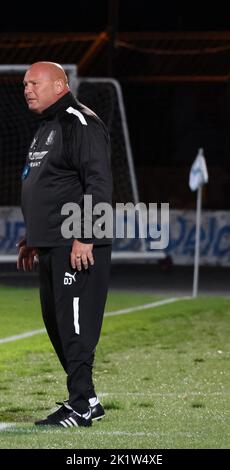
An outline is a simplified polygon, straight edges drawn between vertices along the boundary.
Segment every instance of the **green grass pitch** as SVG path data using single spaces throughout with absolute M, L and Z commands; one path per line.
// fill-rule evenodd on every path
M 201 297 L 196 300 L 191 299 L 125 314 L 105 317 L 100 341 L 97 350 L 94 374 L 96 389 L 106 411 L 106 418 L 87 429 L 42 429 L 34 427 L 33 420 L 45 417 L 55 406 L 55 402 L 66 398 L 66 377 L 59 364 L 46 333 L 0 344 L 0 449 L 115 449 L 226 448 L 230 448 L 230 421 L 229 416 L 230 380 L 230 351 L 229 347 L 230 327 L 230 299 Z M 0 286 L 0 339 L 43 328 L 37 289 L 25 289 Z M 132 292 L 113 292 L 109 294 L 106 310 L 108 312 L 153 302 L 158 299 L 151 295 Z

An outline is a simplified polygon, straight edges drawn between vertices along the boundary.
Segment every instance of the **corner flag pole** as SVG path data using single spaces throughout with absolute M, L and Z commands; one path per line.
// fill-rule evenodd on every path
M 200 186 L 197 191 L 197 195 L 196 214 L 196 222 L 195 243 L 195 248 L 194 265 L 193 286 L 193 298 L 196 298 L 198 293 L 199 270 L 200 245 L 200 238 L 201 218 L 202 196 L 202 186 Z
M 202 195 L 202 185 L 208 182 L 208 173 L 205 159 L 202 147 L 198 151 L 197 156 L 191 168 L 189 178 L 189 186 L 192 191 L 197 191 L 196 217 L 196 222 L 195 245 L 194 265 L 193 288 L 193 298 L 196 298 L 198 293 L 199 268 L 200 248 L 201 222 Z

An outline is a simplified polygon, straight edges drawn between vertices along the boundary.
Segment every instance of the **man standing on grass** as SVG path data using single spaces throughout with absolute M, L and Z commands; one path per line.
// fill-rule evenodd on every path
M 62 209 L 65 204 L 76 202 L 82 210 L 80 225 L 85 221 L 84 199 L 86 195 L 92 197 L 92 206 L 102 202 L 111 204 L 112 185 L 110 163 L 110 145 L 107 129 L 97 115 L 77 101 L 70 92 L 66 75 L 62 67 L 58 64 L 50 62 L 37 62 L 30 67 L 24 77 L 25 98 L 30 110 L 40 115 L 41 123 L 30 146 L 22 177 L 22 209 L 26 226 L 26 238 L 19 243 L 18 269 L 32 270 L 36 255 L 39 259 L 40 296 L 43 318 L 48 334 L 59 359 L 67 375 L 68 399 L 62 403 L 60 408 L 46 418 L 36 422 L 37 425 L 51 425 L 67 427 L 92 425 L 92 420 L 102 419 L 105 412 L 95 393 L 92 376 L 95 349 L 99 339 L 108 287 L 111 253 L 111 240 L 107 238 L 85 237 L 84 230 L 80 237 L 74 239 L 64 237 L 61 229 L 63 221 Z M 97 216 L 92 221 L 97 225 Z

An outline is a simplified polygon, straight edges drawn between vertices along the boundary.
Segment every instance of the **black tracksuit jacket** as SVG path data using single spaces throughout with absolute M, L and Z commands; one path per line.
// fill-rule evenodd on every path
M 95 113 L 77 101 L 70 92 L 45 110 L 41 115 L 41 124 L 32 141 L 28 154 L 22 182 L 22 210 L 25 221 L 27 245 L 37 247 L 51 247 L 72 244 L 73 240 L 64 238 L 61 233 L 61 224 L 67 216 L 61 215 L 62 205 L 71 202 L 78 203 L 82 208 L 84 195 L 92 195 L 92 206 L 100 202 L 112 203 L 112 183 L 110 161 L 110 142 L 108 132 L 104 124 Z M 98 244 L 110 244 L 112 239 L 84 239 L 84 234 L 79 238 L 82 242 Z

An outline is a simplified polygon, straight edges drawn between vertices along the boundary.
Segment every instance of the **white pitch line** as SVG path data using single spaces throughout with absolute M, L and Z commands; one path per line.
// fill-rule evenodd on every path
M 2 424 L 0 421 L 0 431 L 2 431 L 8 428 L 12 427 L 16 425 L 15 423 L 6 423 L 2 422 Z
M 137 311 L 142 310 L 158 307 L 159 306 L 168 304 L 173 303 L 180 300 L 185 300 L 190 299 L 192 298 L 187 296 L 185 297 L 178 297 L 161 300 L 146 304 L 128 308 L 115 311 L 111 312 L 107 312 L 104 316 L 113 316 L 117 315 L 126 314 L 132 313 Z
M 191 299 L 192 298 L 187 296 L 185 297 L 178 297 L 161 300 L 137 306 L 119 310 L 110 312 L 106 312 L 104 316 L 107 317 L 125 314 L 129 314 L 138 311 L 149 309 L 168 304 L 183 300 Z M 0 338 L 0 344 L 11 342 L 29 337 L 39 334 L 43 334 L 47 331 L 43 328 L 44 329 L 35 330 L 12 336 L 4 338 Z
M 171 436 L 171 431 L 161 432 L 154 431 L 152 432 L 139 431 L 135 432 L 125 431 L 105 431 L 92 429 L 92 435 L 105 436 L 119 436 L 142 437 L 166 437 Z M 5 430 L 9 428 L 13 428 L 12 430 L 16 433 L 21 431 L 20 423 L 0 423 L 0 432 Z M 181 431 L 174 431 L 173 434 L 178 436 L 187 437 L 197 436 L 201 433 L 198 431 L 191 432 Z M 27 428 L 23 428 L 23 431 L 28 433 L 29 432 L 33 433 L 34 429 Z M 54 431 L 45 429 L 40 429 L 41 433 L 50 433 Z M 81 431 L 75 430 L 75 434 L 81 434 Z M 65 428 L 56 428 L 55 431 L 58 429 L 63 431 Z M 26 425 L 31 424 L 27 422 Z
M 0 344 L 14 341 L 25 338 L 33 336 L 39 334 L 45 333 L 46 331 L 44 328 L 43 329 L 35 330 L 28 332 L 23 333 L 18 335 L 10 336 L 11 337 L 1 338 L 0 340 Z
M 91 434 L 106 436 L 106 435 L 111 436 L 131 436 L 135 437 L 156 436 L 154 437 L 161 436 L 166 436 L 171 433 L 169 432 L 154 432 L 136 431 L 138 432 L 122 431 L 117 430 L 115 431 L 109 431 L 97 430 L 93 429 Z M 0 422 L 0 432 L 6 430 L 10 428 L 15 428 L 12 430 L 16 433 L 22 429 L 20 426 L 21 423 L 11 422 L 8 423 L 4 422 Z M 174 434 L 188 435 L 189 436 L 195 433 L 187 433 L 182 431 L 182 432 L 178 431 L 180 432 L 174 432 Z M 34 426 L 32 429 L 28 428 L 23 428 L 24 433 L 29 431 L 34 432 L 35 428 Z M 48 429 L 41 429 L 41 431 L 47 433 Z M 30 425 L 31 424 L 33 427 L 33 423 L 28 423 L 22 423 L 24 424 Z M 78 433 L 77 429 L 76 431 L 76 435 Z M 81 431 L 79 431 L 80 435 Z
M 157 433 L 141 432 L 133 432 L 135 433 L 124 431 L 97 431 L 93 430 L 93 434 L 95 435 L 99 435 L 106 436 L 106 435 L 111 436 L 131 436 L 135 437 L 153 436 L 157 436 L 158 434 Z M 10 428 L 14 428 L 14 432 L 18 432 L 21 428 L 19 423 L 0 423 L 0 432 L 4 431 Z M 48 429 L 39 429 L 43 432 L 47 433 Z M 24 433 L 30 431 L 28 430 L 30 429 L 23 428 Z M 31 428 L 31 432 L 35 431 Z M 60 429 L 64 430 L 64 428 L 59 428 L 60 431 Z M 52 432 L 51 429 L 50 432 Z M 30 423 L 25 423 L 28 424 Z
M 111 396 L 115 396 L 144 397 L 154 396 L 155 397 L 179 397 L 177 398 L 195 396 L 197 397 L 222 396 L 229 396 L 229 392 L 203 392 L 199 391 L 195 392 L 195 391 L 188 392 L 184 391 L 178 392 L 155 392 L 151 391 L 139 392 L 127 392 L 123 391 L 125 392 L 97 392 L 99 393 L 97 395 L 101 398 Z

